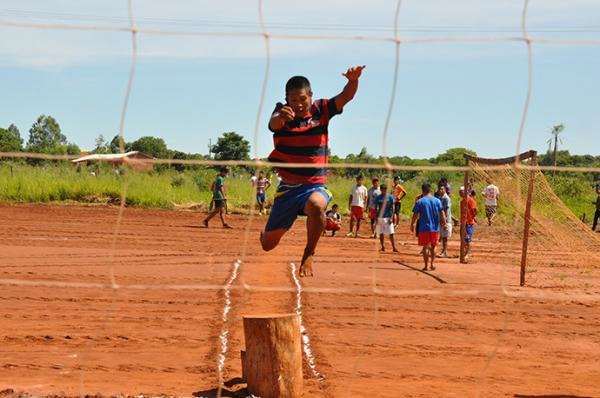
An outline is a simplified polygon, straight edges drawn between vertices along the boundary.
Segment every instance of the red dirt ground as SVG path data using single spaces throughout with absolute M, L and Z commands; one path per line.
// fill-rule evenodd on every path
M 263 254 L 256 238 L 265 218 L 231 217 L 236 230 L 222 230 L 215 221 L 208 230 L 200 228 L 201 213 L 125 209 L 117 241 L 112 241 L 119 209 L 102 207 L 67 207 L 32 205 L 0 205 L 0 390 L 11 389 L 35 395 L 135 394 L 215 397 L 218 383 L 217 364 L 224 298 L 222 289 L 236 260 L 241 258 L 240 276 L 233 286 L 228 350 L 224 378 L 234 386 L 241 373 L 239 355 L 243 338 L 241 315 L 294 311 L 296 292 L 290 273 L 290 262 L 298 261 L 304 240 L 304 222 L 300 219 L 276 250 Z M 483 226 L 475 243 L 475 262 L 461 266 L 456 258 L 440 260 L 434 273 L 420 273 L 421 259 L 405 224 L 398 235 L 401 252 L 378 254 L 375 242 L 367 238 L 323 237 L 317 253 L 314 278 L 304 279 L 303 316 L 312 344 L 317 368 L 327 379 L 321 384 L 305 369 L 305 397 L 480 397 L 600 396 L 600 278 L 589 270 L 568 270 L 557 273 L 557 285 L 519 288 L 517 266 L 491 262 L 492 252 L 504 243 Z M 458 241 L 454 237 L 450 250 L 456 254 Z M 282 288 L 278 291 L 264 291 L 256 288 Z M 235 396 L 227 387 L 222 396 Z M 110 288 L 112 281 L 120 288 Z

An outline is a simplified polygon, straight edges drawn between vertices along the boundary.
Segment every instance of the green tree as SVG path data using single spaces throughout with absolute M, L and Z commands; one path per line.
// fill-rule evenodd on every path
M 65 153 L 67 142 L 66 136 L 62 134 L 60 126 L 56 120 L 51 116 L 41 115 L 29 130 L 29 139 L 27 145 L 27 149 L 32 152 L 57 154 L 58 153 Z
M 149 136 L 144 136 L 135 141 L 130 144 L 131 150 L 138 151 L 155 158 L 165 158 L 168 156 L 169 152 L 165 142 L 162 138 L 155 137 Z
M 92 153 L 104 154 L 109 152 L 109 143 L 107 142 L 102 134 L 98 134 L 100 135 L 95 139 L 95 147 L 92 151 Z
M 81 150 L 78 145 L 77 145 L 74 143 L 68 143 L 65 148 L 66 149 L 66 153 L 70 155 L 79 155 L 81 154 Z
M 22 145 L 23 141 L 20 135 L 18 128 L 12 123 L 7 129 L 0 128 L 0 152 L 14 152 L 22 150 Z
M 118 134 L 113 137 L 113 139 L 107 145 L 107 146 L 108 153 L 120 153 L 120 145 L 119 143 L 120 139 Z M 127 152 L 131 150 L 131 143 L 128 143 L 124 141 L 124 151 Z
M 451 148 L 446 151 L 435 158 L 431 159 L 432 163 L 437 164 L 444 165 L 461 166 L 465 166 L 465 159 L 463 155 L 465 153 L 475 156 L 477 155 L 476 152 L 466 148 Z
M 234 132 L 225 132 L 222 137 L 219 137 L 217 143 L 212 148 L 211 152 L 215 154 L 215 159 L 220 160 L 249 160 L 250 144 L 244 137 Z

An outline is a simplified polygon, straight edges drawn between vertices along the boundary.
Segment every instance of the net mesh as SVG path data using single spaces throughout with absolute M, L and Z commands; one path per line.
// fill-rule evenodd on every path
M 399 381 L 415 395 L 439 396 L 440 391 L 473 391 L 476 396 L 508 391 L 514 384 L 527 384 L 522 373 L 533 368 L 523 357 L 548 358 L 538 340 L 546 337 L 543 324 L 533 331 L 527 311 L 540 316 L 554 311 L 568 320 L 553 332 L 565 342 L 575 333 L 578 318 L 593 318 L 599 295 L 586 287 L 598 266 L 598 237 L 590 233 L 554 194 L 542 170 L 600 172 L 599 168 L 537 167 L 533 170 L 510 164 L 494 169 L 473 163 L 468 167 L 393 166 L 387 160 L 388 130 L 395 103 L 401 45 L 455 42 L 523 42 L 528 49 L 528 87 L 515 149 L 519 154 L 532 90 L 532 44 L 600 45 L 600 40 L 533 39 L 527 32 L 528 0 L 524 0 L 520 36 L 402 38 L 398 23 L 402 2 L 397 0 L 392 36 L 270 34 L 264 21 L 262 0 L 257 2 L 260 32 L 227 32 L 149 29 L 136 26 L 132 0 L 128 0 L 128 26 L 0 21 L 1 26 L 34 29 L 121 32 L 130 33 L 132 62 L 118 130 L 123 153 L 128 103 L 136 72 L 138 35 L 263 37 L 265 45 L 265 68 L 252 146 L 257 155 L 264 98 L 270 74 L 272 40 L 344 40 L 394 44 L 395 61 L 388 110 L 382 136 L 383 169 L 391 176 L 393 170 L 471 171 L 478 193 L 487 177 L 492 177 L 502 192 L 501 216 L 493 230 L 482 229 L 474 269 L 454 270 L 451 276 L 420 272 L 418 249 L 408 231 L 398 232 L 398 242 L 403 242 L 398 259 L 379 252 L 377 242 L 345 240 L 334 245 L 323 243 L 326 253 L 319 258 L 321 279 L 307 282 L 297 279 L 295 260 L 304 243 L 303 229 L 291 231 L 288 244 L 276 253 L 262 253 L 256 238 L 262 225 L 253 210 L 245 220 L 243 238 L 209 230 L 203 235 L 192 233 L 188 213 L 163 215 L 126 208 L 128 185 L 137 175 L 124 177 L 119 209 L 107 215 L 96 209 L 62 210 L 26 209 L 10 213 L 19 232 L 3 228 L 3 242 L 14 245 L 2 253 L 4 263 L 1 298 L 12 306 L 4 314 L 1 385 L 40 394 L 68 390 L 67 394 L 83 396 L 94 391 L 136 393 L 126 388 L 135 375 L 136 388 L 156 394 L 189 395 L 190 378 L 200 386 L 197 396 L 235 396 L 231 382 L 240 372 L 238 349 L 243 346 L 240 316 L 256 310 L 294 312 L 301 316 L 307 394 L 314 396 L 396 396 Z M 562 374 L 585 395 L 594 391 L 595 374 L 583 366 L 578 377 L 569 373 L 569 366 L 596 363 L 593 338 L 581 337 L 574 355 L 569 347 L 555 346 L 552 355 L 561 355 L 562 363 L 550 365 L 531 377 L 537 381 L 550 374 Z M 534 176 L 527 285 L 540 288 L 568 287 L 573 289 L 517 289 L 517 284 L 528 182 Z M 151 160 L 154 164 L 171 164 L 271 166 L 266 161 Z M 71 157 L 23 153 L 1 153 L 2 157 L 67 159 Z M 373 169 L 374 164 L 335 164 L 339 167 Z M 40 317 L 51 324 L 37 323 L 28 312 L 45 314 Z M 61 225 L 57 234 L 57 217 L 75 220 Z M 27 240 L 31 254 L 23 255 L 22 242 Z M 447 384 L 432 385 L 434 379 L 445 379 Z M 540 387 L 533 393 L 549 393 Z M 438 356 L 442 362 L 429 362 Z

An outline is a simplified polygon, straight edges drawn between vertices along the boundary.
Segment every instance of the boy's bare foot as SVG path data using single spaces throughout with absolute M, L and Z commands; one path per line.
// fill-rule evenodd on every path
M 310 255 L 303 259 L 303 261 L 301 265 L 300 264 L 299 272 L 299 276 L 302 277 L 308 277 L 308 276 L 312 277 L 313 275 L 312 264 L 313 266 L 313 257 L 314 256 Z
M 432 271 L 437 269 L 435 268 L 437 267 L 434 267 L 433 264 L 430 268 Z
M 229 225 L 230 224 L 225 224 L 224 223 L 223 228 L 228 229 L 232 229 L 234 228 Z
M 204 220 L 203 223 L 204 227 L 207 228 L 208 228 L 208 220 Z
M 385 252 L 385 248 L 383 247 L 381 247 L 380 250 L 381 252 Z
M 394 247 L 393 252 L 397 252 L 396 253 L 399 251 L 395 248 Z
M 429 269 L 425 266 L 422 270 L 422 271 L 426 271 Z

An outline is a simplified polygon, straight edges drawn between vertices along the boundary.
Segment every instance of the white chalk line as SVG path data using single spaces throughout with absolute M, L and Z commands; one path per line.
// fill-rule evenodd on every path
M 224 288 L 225 305 L 224 306 L 222 316 L 223 325 L 221 333 L 219 337 L 220 345 L 221 349 L 218 358 L 218 367 L 217 365 L 220 386 L 223 384 L 223 373 L 228 346 L 229 325 L 228 318 L 229 313 L 232 307 L 231 294 L 231 288 L 233 283 L 237 278 L 239 269 L 242 262 L 238 259 L 234 264 L 231 274 Z
M 295 311 L 300 320 L 300 328 L 304 352 L 309 366 L 315 378 L 322 384 L 325 380 L 325 378 L 317 369 L 311 347 L 310 340 L 308 333 L 303 321 L 302 310 L 302 287 L 298 278 L 296 275 L 296 266 L 294 263 L 290 263 L 291 267 L 291 274 L 296 286 L 296 306 Z

